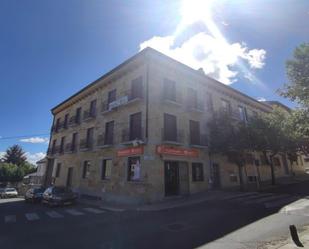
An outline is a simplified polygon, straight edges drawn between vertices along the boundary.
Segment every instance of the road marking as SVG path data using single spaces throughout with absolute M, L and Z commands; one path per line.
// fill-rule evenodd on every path
M 83 215 L 85 214 L 81 212 L 76 210 L 77 209 L 69 209 L 65 210 L 65 211 L 70 214 L 76 216 Z
M 52 218 L 64 218 L 62 217 L 64 216 L 59 213 L 55 211 L 49 211 L 45 213 L 47 214 L 47 215 Z
M 5 223 L 12 223 L 16 222 L 16 215 L 6 215 L 4 218 Z
M 28 220 L 31 221 L 37 220 L 40 219 L 38 215 L 35 213 L 26 213 L 25 215 Z
M 89 207 L 91 208 L 82 208 L 85 210 L 89 212 L 97 214 L 104 213 L 105 211 L 99 209 L 93 208 Z

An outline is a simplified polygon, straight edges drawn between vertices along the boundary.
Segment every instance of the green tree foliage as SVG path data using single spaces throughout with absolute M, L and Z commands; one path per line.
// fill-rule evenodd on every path
M 23 179 L 24 175 L 24 173 L 22 169 L 16 165 L 8 163 L 1 163 L 0 166 L 0 182 L 15 182 L 20 181 Z
M 27 159 L 25 155 L 25 153 L 22 148 L 18 145 L 13 145 L 6 150 L 6 154 L 4 155 L 3 160 L 5 163 L 9 163 L 14 164 L 18 166 L 19 166 L 25 163 Z
M 288 60 L 286 63 L 286 70 L 289 81 L 280 92 L 282 96 L 286 97 L 300 104 L 309 111 L 309 43 L 304 43 L 299 46 L 294 50 L 294 54 L 292 59 Z
M 245 162 L 246 153 L 253 148 L 251 144 L 247 126 L 243 123 L 235 123 L 235 121 L 231 119 L 230 115 L 222 113 L 216 113 L 213 118 L 208 124 L 209 130 L 209 150 L 210 154 L 221 154 L 229 157 L 229 161 L 230 161 L 238 166 L 238 170 L 240 185 L 243 189 L 243 178 L 242 173 Z

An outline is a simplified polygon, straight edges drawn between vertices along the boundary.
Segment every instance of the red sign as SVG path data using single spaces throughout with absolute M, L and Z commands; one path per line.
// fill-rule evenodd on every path
M 144 147 L 142 146 L 138 147 L 134 147 L 122 149 L 117 151 L 117 155 L 118 157 L 122 157 L 134 155 L 143 154 L 144 152 Z
M 178 156 L 196 157 L 200 156 L 199 155 L 199 151 L 195 149 L 191 149 L 183 148 L 172 147 L 161 145 L 159 145 L 158 147 L 157 145 L 156 152 L 159 154 L 173 155 Z

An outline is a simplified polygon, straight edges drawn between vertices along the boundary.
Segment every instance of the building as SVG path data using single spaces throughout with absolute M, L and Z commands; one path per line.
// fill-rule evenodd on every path
M 37 171 L 33 173 L 29 174 L 25 176 L 23 182 L 26 183 L 33 185 L 44 185 L 45 177 L 46 177 L 47 159 L 45 158 L 42 159 L 36 162 L 37 167 Z
M 207 76 L 201 70 L 194 70 L 148 47 L 52 109 L 54 119 L 48 153 L 48 162 L 46 184 L 65 185 L 84 195 L 96 196 L 109 201 L 147 203 L 158 201 L 170 196 L 190 194 L 208 190 L 210 181 L 214 187 L 227 187 L 238 186 L 237 168 L 224 157 L 209 159 L 207 147 L 207 123 L 215 111 L 225 110 L 236 120 L 246 122 L 253 116 L 261 112 L 270 112 L 273 108 L 248 96 Z M 248 182 L 256 180 L 256 168 L 254 162 L 260 159 L 248 154 L 248 163 L 243 173 Z M 260 166 L 260 173 L 265 179 L 270 176 L 266 166 Z M 288 174 L 281 166 L 280 158 L 278 158 L 278 174 L 283 175 Z

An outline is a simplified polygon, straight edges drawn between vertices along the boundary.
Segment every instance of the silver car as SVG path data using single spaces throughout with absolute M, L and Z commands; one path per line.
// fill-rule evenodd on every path
M 17 197 L 18 195 L 18 193 L 16 189 L 14 188 L 2 188 L 4 189 L 0 189 L 0 197 L 2 198 Z

